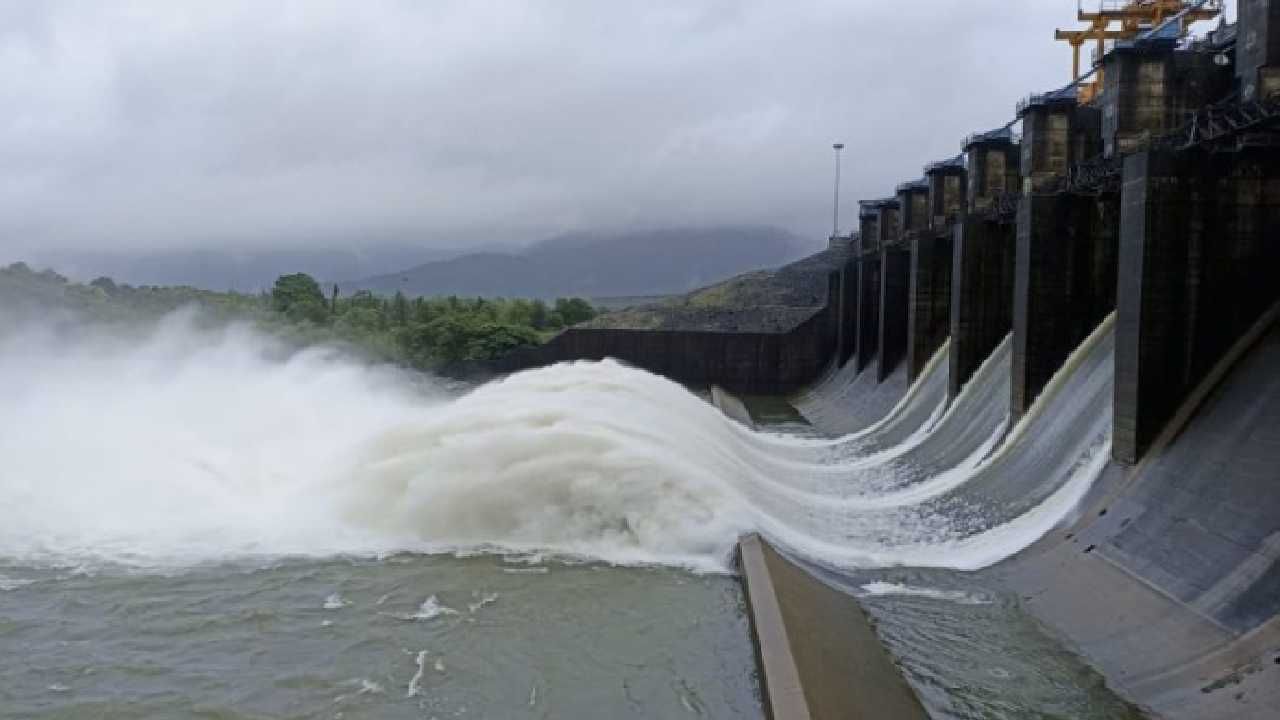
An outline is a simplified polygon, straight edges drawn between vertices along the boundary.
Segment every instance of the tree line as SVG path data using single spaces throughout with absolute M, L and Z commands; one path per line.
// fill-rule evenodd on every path
M 544 300 L 443 297 L 408 299 L 401 291 L 388 298 L 363 290 L 343 297 L 335 284 L 327 298 L 318 282 L 303 272 L 279 277 L 270 292 L 272 308 L 295 322 L 330 326 L 339 337 L 359 344 L 392 345 L 405 362 L 419 368 L 493 359 L 521 347 L 537 345 L 565 327 L 592 319 L 597 313 L 588 302 L 580 298 L 558 298 L 550 306 Z
M 73 282 L 51 270 L 36 271 L 21 262 L 0 268 L 0 306 L 14 308 L 28 307 L 34 311 L 51 307 L 70 309 L 95 320 L 124 321 L 151 318 L 191 304 L 202 308 L 206 315 L 217 321 L 248 320 L 277 335 L 305 344 L 336 342 L 354 347 L 367 356 L 436 372 L 472 362 L 485 362 L 520 348 L 543 343 L 564 328 L 596 317 L 596 310 L 582 298 L 561 298 L 554 301 L 476 297 L 408 298 L 401 292 L 387 298 L 363 290 L 343 296 L 335 285 L 327 295 L 316 280 L 303 272 L 279 276 L 270 291 L 257 294 L 209 291 L 179 286 L 133 286 L 102 277 L 85 284 Z

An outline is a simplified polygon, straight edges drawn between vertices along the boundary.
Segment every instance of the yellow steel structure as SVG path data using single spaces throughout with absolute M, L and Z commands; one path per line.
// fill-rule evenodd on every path
M 1205 3 L 1194 0 L 1100 0 L 1099 9 L 1094 12 L 1086 12 L 1078 5 L 1078 21 L 1089 23 L 1086 28 L 1071 30 L 1055 30 L 1055 39 L 1069 42 L 1073 51 L 1073 81 L 1081 78 L 1080 59 L 1081 47 L 1090 40 L 1096 41 L 1098 59 L 1104 54 L 1104 41 L 1134 39 L 1143 32 L 1158 27 L 1164 22 L 1182 14 L 1179 20 L 1179 32 L 1184 36 L 1193 22 L 1216 18 L 1222 11 L 1222 0 L 1209 0 Z M 1096 86 L 1080 88 L 1082 101 L 1086 102 L 1094 96 Z

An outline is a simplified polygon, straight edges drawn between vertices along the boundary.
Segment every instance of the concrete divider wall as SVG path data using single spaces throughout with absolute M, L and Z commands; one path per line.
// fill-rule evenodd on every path
M 753 394 L 790 394 L 814 381 L 831 360 L 835 349 L 835 315 L 828 306 L 816 310 L 810 318 L 786 333 L 588 328 L 570 328 L 543 345 L 512 353 L 489 364 L 492 372 L 505 373 L 567 361 L 613 358 L 683 383 L 702 386 L 719 385 L 734 393 Z

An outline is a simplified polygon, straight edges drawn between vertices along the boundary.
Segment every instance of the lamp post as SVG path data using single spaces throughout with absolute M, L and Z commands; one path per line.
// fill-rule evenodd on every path
M 833 226 L 832 239 L 838 237 L 839 219 L 839 193 L 841 166 L 841 151 L 844 147 L 844 143 L 834 143 L 832 146 L 835 153 L 835 166 L 833 216 Z

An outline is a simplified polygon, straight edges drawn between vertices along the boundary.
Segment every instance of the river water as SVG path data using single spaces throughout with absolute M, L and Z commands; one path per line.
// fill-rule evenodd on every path
M 737 583 L 728 576 L 691 574 L 669 569 L 620 569 L 597 564 L 571 565 L 522 558 L 401 555 L 377 559 L 284 560 L 263 566 L 214 565 L 167 574 L 2 568 L 6 590 L 0 593 L 0 714 L 4 718 L 557 718 L 566 717 L 761 718 L 747 624 Z
M 0 339 L 0 508 L 0 699 L 7 717 L 759 717 L 761 712 L 740 588 L 728 573 L 737 536 L 754 530 L 861 593 L 933 710 L 942 717 L 1128 717 L 1128 711 L 1076 662 L 1034 632 L 982 588 L 946 589 L 1029 544 L 1070 513 L 1105 461 L 1109 440 L 1110 334 L 1099 333 L 1029 416 L 1011 428 L 985 384 L 1000 376 L 998 356 L 954 404 L 939 402 L 921 382 L 886 422 L 855 436 L 820 439 L 792 424 L 757 432 L 741 427 L 677 384 L 612 362 L 567 364 L 521 374 L 460 393 L 428 379 L 356 363 L 336 350 L 293 351 L 245 327 L 210 329 L 179 313 L 151 330 L 126 336 L 83 327 L 17 330 Z M 922 583 L 899 575 L 905 565 L 940 574 Z

